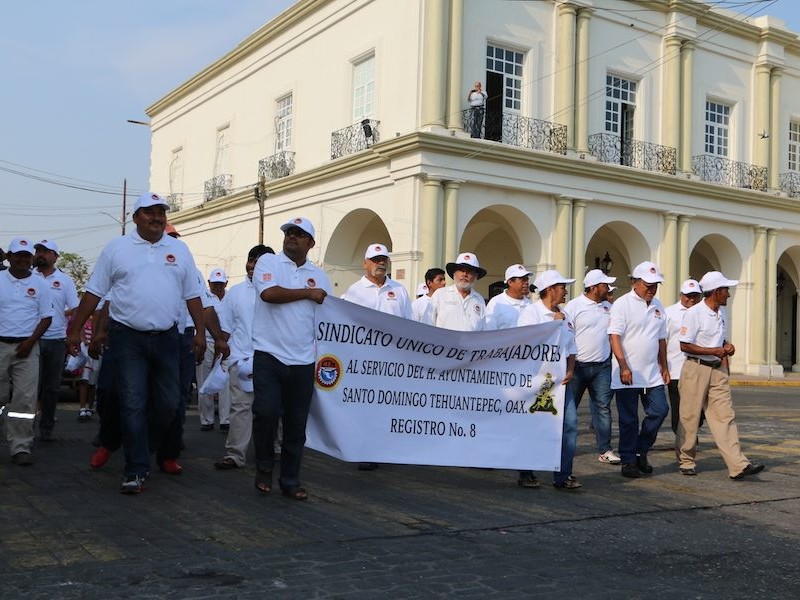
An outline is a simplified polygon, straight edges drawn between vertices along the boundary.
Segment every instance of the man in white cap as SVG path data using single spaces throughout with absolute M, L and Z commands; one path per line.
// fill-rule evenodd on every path
M 408 319 L 412 319 L 411 302 L 405 287 L 390 278 L 388 274 L 390 261 L 388 247 L 379 243 L 372 243 L 365 250 L 363 265 L 365 273 L 359 280 L 352 284 L 342 296 L 344 300 L 378 311 Z
M 41 413 L 39 424 L 39 434 L 42 441 L 51 441 L 63 370 L 66 351 L 66 340 L 67 318 L 78 305 L 78 298 L 75 284 L 71 277 L 59 269 L 55 265 L 59 255 L 59 248 L 55 241 L 46 239 L 34 244 L 34 274 L 41 276 L 49 287 L 53 305 L 53 321 L 39 341 L 40 356 L 39 387 L 39 406 Z
M 36 411 L 36 396 L 39 373 L 39 339 L 51 325 L 53 313 L 50 289 L 45 280 L 31 273 L 34 249 L 33 243 L 25 238 L 15 238 L 9 245 L 7 256 L 10 267 L 0 273 L 0 406 L 4 406 L 6 413 L 6 434 L 12 460 L 16 465 L 25 466 L 33 464 L 31 453 L 34 439 L 34 422 Z
M 669 381 L 669 373 L 666 356 L 666 314 L 663 305 L 655 297 L 659 284 L 664 280 L 656 264 L 646 261 L 636 266 L 631 274 L 632 290 L 616 300 L 612 307 L 609 328 L 611 347 L 614 358 L 612 362 L 612 388 L 615 392 L 619 423 L 619 451 L 622 462 L 621 474 L 626 477 L 637 478 L 643 473 L 650 474 L 654 470 L 647 460 L 647 454 L 655 442 L 659 430 L 668 412 L 665 388 Z M 646 413 L 640 427 L 638 409 L 640 399 Z
M 127 494 L 139 494 L 150 471 L 150 441 L 159 446 L 178 412 L 180 398 L 179 361 L 180 345 L 178 328 L 182 304 L 186 306 L 195 325 L 193 348 L 198 358 L 205 352 L 205 331 L 201 299 L 202 287 L 198 281 L 194 259 L 184 243 L 165 234 L 167 202 L 156 194 L 147 192 L 139 197 L 134 207 L 133 220 L 135 227 L 129 234 L 114 239 L 102 250 L 68 332 L 67 345 L 73 353 L 77 352 L 82 326 L 105 296 L 109 302 L 109 344 L 114 354 L 114 374 L 120 397 L 122 437 L 126 464 L 120 492 Z
M 306 422 L 314 388 L 315 348 L 314 316 L 316 304 L 321 304 L 332 289 L 327 275 L 306 257 L 315 244 L 315 229 L 308 219 L 297 217 L 280 226 L 284 236 L 282 252 L 276 255 L 264 254 L 258 260 L 254 270 L 253 281 L 257 295 L 253 320 L 254 370 L 253 437 L 256 459 L 255 487 L 259 493 L 268 494 L 272 487 L 272 472 L 274 465 L 274 441 L 278 419 L 282 419 L 283 435 L 281 450 L 279 485 L 283 495 L 296 500 L 306 500 L 309 494 L 300 484 L 299 474 L 306 435 Z
M 484 329 L 485 323 L 485 302 L 482 296 L 473 289 L 476 281 L 486 275 L 486 270 L 481 268 L 477 257 L 472 252 L 460 253 L 455 261 L 446 265 L 447 274 L 455 281 L 453 285 L 441 288 L 431 296 L 431 314 L 432 324 L 438 327 L 461 331 L 479 331 Z
M 555 270 L 547 270 L 534 279 L 534 286 L 539 293 L 540 299 L 524 308 L 518 322 L 520 326 L 537 324 L 558 320 L 563 322 L 564 332 L 562 336 L 562 342 L 566 356 L 566 373 L 560 384 L 565 385 L 564 396 L 564 410 L 562 431 L 561 468 L 553 473 L 553 484 L 557 489 L 576 490 L 583 485 L 571 474 L 577 442 L 578 429 L 577 416 L 577 405 L 568 384 L 572 378 L 577 351 L 574 335 L 574 326 L 567 315 L 560 308 L 566 297 L 566 285 L 574 283 L 575 279 L 565 277 Z M 530 480 L 536 481 L 531 471 L 519 471 L 518 484 L 523 487 L 536 487 Z
M 423 294 L 418 294 L 418 298 L 412 303 L 412 317 L 416 321 L 433 326 L 431 298 L 436 291 L 446 285 L 445 275 L 445 271 L 437 267 L 434 267 L 427 270 L 425 274 L 425 285 L 424 283 L 425 290 Z
M 577 407 L 587 389 L 589 389 L 591 418 L 595 434 L 599 463 L 618 465 L 621 461 L 620 457 L 613 451 L 611 443 L 612 422 L 611 415 L 611 351 L 609 339 L 607 334 L 610 317 L 611 306 L 606 300 L 610 284 L 616 282 L 616 277 L 607 276 L 601 269 L 593 269 L 586 273 L 583 281 L 584 293 L 567 303 L 564 310 L 574 325 L 576 343 L 578 351 L 573 376 L 569 383 Z
M 521 264 L 510 265 L 506 270 L 504 281 L 506 288 L 503 292 L 492 297 L 486 305 L 486 330 L 496 330 L 517 327 L 522 310 L 532 302 L 528 297 L 530 288 L 529 279 L 532 273 Z
M 668 387 L 672 431 L 677 435 L 677 431 L 680 420 L 680 403 L 679 382 L 680 376 L 685 360 L 685 355 L 680 346 L 679 336 L 684 316 L 687 310 L 699 302 L 703 298 L 699 282 L 693 279 L 688 279 L 681 283 L 679 301 L 666 307 L 668 339 L 667 346 L 667 359 L 670 376 Z M 700 423 L 702 425 L 702 414 Z
M 225 292 L 228 281 L 227 273 L 221 268 L 216 268 L 211 270 L 207 279 L 211 302 L 210 307 L 211 311 L 204 306 L 206 314 L 206 352 L 202 362 L 196 366 L 196 380 L 200 386 L 211 373 L 215 360 L 219 353 L 215 352 L 215 343 L 208 326 L 209 311 L 218 317 L 224 304 Z M 215 405 L 215 395 L 218 400 L 218 411 L 220 430 L 225 432 L 229 429 L 230 395 L 227 387 L 217 394 L 198 394 L 198 405 L 201 427 L 201 431 L 212 431 L 214 427 Z
M 731 480 L 741 480 L 764 470 L 764 465 L 751 463 L 741 450 L 732 402 L 729 379 L 729 358 L 735 354 L 735 348 L 727 339 L 727 317 L 724 309 L 730 296 L 730 288 L 739 284 L 738 280 L 730 280 L 717 270 L 704 274 L 699 283 L 703 293 L 703 300 L 687 310 L 684 317 L 679 339 L 686 357 L 679 383 L 681 397 L 680 422 L 677 435 L 679 468 L 683 475 L 697 475 L 695 462 L 697 435 L 701 411 L 705 412 L 705 417 L 714 440 L 726 464 Z

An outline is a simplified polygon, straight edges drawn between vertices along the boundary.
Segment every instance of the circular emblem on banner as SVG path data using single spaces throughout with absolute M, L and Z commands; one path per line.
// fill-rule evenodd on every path
M 310 277 L 307 281 L 307 287 L 310 288 L 314 288 L 316 285 L 315 279 L 311 278 Z
M 331 390 L 335 388 L 341 379 L 343 369 L 340 361 L 335 355 L 324 355 L 317 361 L 315 369 L 315 381 L 318 387 L 324 390 Z
M 168 254 L 167 256 L 166 254 L 165 260 L 169 263 L 173 263 L 176 261 L 176 257 L 174 255 L 170 254 Z

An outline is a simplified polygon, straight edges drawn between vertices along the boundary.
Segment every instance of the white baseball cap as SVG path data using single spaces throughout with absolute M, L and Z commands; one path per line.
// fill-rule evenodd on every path
M 379 256 L 386 256 L 388 259 L 389 253 L 388 249 L 384 245 L 375 243 L 367 247 L 364 258 L 369 259 Z
M 459 266 L 465 266 L 470 267 L 477 272 L 477 278 L 479 279 L 485 276 L 487 272 L 485 269 L 481 268 L 477 257 L 473 253 L 468 252 L 459 254 L 455 261 L 451 263 L 447 263 L 446 268 L 448 275 L 452 278 L 455 272 Z
M 712 271 L 705 274 L 700 280 L 699 284 L 703 292 L 710 292 L 719 288 L 736 286 L 740 282 L 737 280 L 729 280 L 720 271 Z
M 516 264 L 508 267 L 505 272 L 505 278 L 504 282 L 507 283 L 512 278 L 530 277 L 533 273 L 529 271 L 521 264 Z
M 583 282 L 584 288 L 588 288 L 601 283 L 611 284 L 616 281 L 616 277 L 609 277 L 600 269 L 592 269 L 586 273 Z
M 285 233 L 289 228 L 296 227 L 307 233 L 313 239 L 315 239 L 315 229 L 311 222 L 307 219 L 302 217 L 298 217 L 290 220 L 281 226 L 280 229 Z
M 237 372 L 238 382 L 243 391 L 250 393 L 253 393 L 253 359 L 250 357 L 246 357 L 238 361 L 237 366 Z
M 609 286 L 609 292 L 614 292 L 617 288 L 616 286 Z
M 424 283 L 420 283 L 417 287 L 416 292 L 416 296 L 418 297 L 423 296 L 428 294 L 429 290 L 426 284 Z
M 685 295 L 698 293 L 702 293 L 702 289 L 700 285 L 696 280 L 692 279 L 686 279 L 681 285 L 680 289 L 680 293 Z
M 228 281 L 227 275 L 224 269 L 218 268 L 211 271 L 209 275 L 208 281 L 212 283 L 224 283 Z
M 636 266 L 633 270 L 631 276 L 634 279 L 640 279 L 649 284 L 657 283 L 661 283 L 664 281 L 663 276 L 659 270 L 658 266 L 654 263 L 649 261 L 645 261 Z
M 26 252 L 30 254 L 34 254 L 34 244 L 30 240 L 26 238 L 19 237 L 13 239 L 10 243 L 8 248 L 7 253 L 13 253 Z
M 543 290 L 558 284 L 570 284 L 575 282 L 575 278 L 568 278 L 559 273 L 557 270 L 548 270 L 539 274 L 534 281 L 534 285 L 537 291 L 541 292 Z
M 59 252 L 59 248 L 55 241 L 46 239 L 42 240 L 34 245 L 34 248 L 41 246 L 58 254 Z
M 169 210 L 170 208 L 169 204 L 157 194 L 150 192 L 146 192 L 140 195 L 135 204 L 134 209 L 134 213 L 138 211 L 139 209 L 158 205 L 163 206 L 165 210 Z

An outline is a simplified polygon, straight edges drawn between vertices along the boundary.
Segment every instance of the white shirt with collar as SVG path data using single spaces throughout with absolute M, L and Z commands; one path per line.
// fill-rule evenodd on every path
M 34 269 L 33 273 L 44 279 L 49 287 L 53 304 L 53 312 L 52 323 L 41 339 L 50 340 L 66 339 L 67 320 L 65 312 L 76 308 L 79 302 L 76 287 L 71 277 L 56 267 L 54 272 L 46 276 L 37 269 Z
M 11 275 L 11 269 L 0 271 L 0 337 L 27 338 L 31 336 L 42 319 L 53 316 L 52 298 L 49 286 L 42 277 L 31 274 L 24 278 L 19 279 Z
M 681 302 L 676 303 L 666 307 L 668 340 L 667 345 L 667 360 L 671 379 L 676 381 L 680 378 L 680 374 L 686 359 L 686 355 L 681 351 L 679 336 L 685 314 L 688 309 L 683 306 Z
M 705 348 L 713 348 L 722 347 L 726 339 L 727 331 L 727 319 L 724 307 L 720 306 L 717 312 L 713 310 L 702 300 L 687 310 L 684 316 L 683 323 L 679 335 L 679 341 L 696 345 Z M 687 353 L 686 356 L 693 356 L 707 362 L 718 362 L 719 358 L 709 355 L 698 355 Z
M 282 363 L 286 365 L 305 365 L 315 363 L 315 345 L 314 316 L 316 303 L 310 299 L 278 304 L 265 302 L 259 297 L 264 290 L 277 286 L 289 289 L 321 288 L 330 295 L 331 287 L 327 274 L 309 260 L 299 267 L 281 251 L 278 255 L 264 254 L 259 258 L 254 270 L 253 281 L 257 297 L 255 305 L 252 333 L 254 349 L 271 354 Z
M 659 300 L 654 299 L 648 304 L 632 290 L 615 301 L 611 309 L 611 319 L 607 333 L 620 335 L 625 356 L 633 378 L 633 384 L 629 386 L 621 384 L 619 365 L 614 357 L 612 360 L 612 378 L 611 389 L 649 388 L 664 384 L 658 360 L 659 340 L 667 340 L 666 311 Z
M 485 327 L 485 300 L 473 288 L 466 297 L 462 297 L 454 284 L 437 290 L 431 298 L 431 317 L 435 326 L 458 331 L 482 331 Z
M 106 245 L 86 286 L 87 291 L 101 298 L 106 296 L 110 304 L 110 318 L 137 331 L 164 331 L 178 324 L 186 300 L 200 297 L 202 290 L 198 287 L 197 270 L 193 257 L 187 246 L 181 241 L 164 234 L 155 244 L 144 240 L 134 229 L 131 233 L 114 239 Z
M 610 357 L 611 351 L 608 332 L 612 304 L 605 301 L 597 303 L 589 298 L 584 294 L 581 295 L 571 300 L 565 305 L 564 310 L 574 324 L 576 344 L 578 349 L 577 361 L 590 363 L 604 362 Z
M 411 303 L 406 289 L 400 284 L 388 277 L 381 287 L 369 280 L 366 276 L 362 276 L 359 280 L 352 284 L 342 296 L 342 299 L 371 309 L 409 319 L 412 319 Z
M 432 310 L 431 297 L 426 294 L 419 297 L 412 302 L 411 306 L 413 319 L 418 322 L 430 325 L 434 325 L 432 314 Z
M 204 309 L 211 307 L 215 308 L 218 318 L 220 313 L 220 301 L 206 286 L 204 282 L 202 273 L 197 269 L 197 284 L 202 307 Z M 187 306 L 184 302 L 181 306 L 181 311 L 178 323 L 180 332 L 184 333 L 186 329 L 195 327 L 195 324 L 188 310 Z M 206 338 L 208 342 L 213 342 L 213 338 L 206 327 Z
M 531 300 L 526 297 L 518 299 L 512 297 L 505 291 L 496 295 L 490 299 L 486 307 L 486 330 L 497 330 L 517 327 L 520 316 L 525 307 L 531 304 Z
M 554 321 L 556 312 L 546 307 L 541 299 L 536 302 L 531 303 L 524 308 L 519 319 L 518 324 L 520 326 L 534 325 Z M 566 337 L 563 342 L 563 346 L 567 356 L 576 355 L 578 350 L 575 341 L 575 331 L 574 326 L 568 315 L 562 311 L 565 317 L 562 321 L 566 333 Z
M 230 335 L 228 342 L 230 350 L 229 362 L 232 364 L 244 358 L 252 358 L 254 352 L 252 335 L 254 311 L 257 299 L 254 285 L 248 278 L 228 289 L 225 296 L 220 316 L 221 329 Z

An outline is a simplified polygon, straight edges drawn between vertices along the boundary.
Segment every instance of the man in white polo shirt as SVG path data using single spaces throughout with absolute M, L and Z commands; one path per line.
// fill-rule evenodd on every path
M 486 275 L 486 270 L 481 268 L 477 257 L 472 252 L 467 252 L 458 255 L 455 261 L 446 265 L 446 270 L 449 276 L 454 280 L 454 284 L 437 290 L 431 297 L 431 314 L 432 324 L 439 327 L 460 331 L 482 331 L 485 326 L 485 302 L 482 296 L 473 289 L 476 281 Z
M 720 271 L 712 271 L 704 274 L 699 283 L 703 293 L 703 300 L 687 310 L 679 336 L 681 347 L 686 356 L 680 379 L 681 409 L 677 438 L 679 467 L 682 474 L 691 476 L 696 475 L 695 462 L 697 435 L 701 411 L 704 411 L 712 436 L 726 464 L 731 480 L 741 480 L 764 470 L 764 465 L 751 463 L 742 452 L 732 402 L 729 379 L 729 358 L 735 354 L 735 348 L 727 339 L 727 318 L 724 308 L 730 296 L 730 288 L 739 284 L 738 280 L 728 280 Z
M 425 276 L 425 284 L 423 284 L 425 289 L 412 304 L 412 317 L 416 321 L 433 326 L 431 298 L 435 291 L 445 286 L 446 282 L 445 277 L 445 271 L 437 267 L 427 269 Z
M 315 229 L 308 219 L 297 217 L 280 226 L 284 233 L 283 250 L 278 255 L 264 254 L 259 258 L 254 270 L 253 281 L 258 297 L 255 304 L 253 324 L 254 368 L 253 436 L 256 458 L 256 474 L 255 485 L 258 492 L 266 495 L 271 491 L 274 462 L 274 440 L 278 418 L 283 421 L 279 484 L 283 494 L 296 500 L 306 500 L 309 494 L 300 484 L 299 474 L 306 435 L 306 425 L 314 384 L 315 350 L 314 314 L 316 304 L 321 304 L 332 289 L 327 275 L 306 257 L 315 244 Z
M 229 430 L 230 394 L 227 387 L 217 394 L 203 394 L 198 392 L 198 405 L 201 427 L 201 431 L 212 431 L 214 427 L 215 407 L 215 395 L 217 399 L 217 403 L 220 431 L 225 432 Z M 209 273 L 208 280 L 209 297 L 211 300 L 210 307 L 218 317 L 221 312 L 226 296 L 226 288 L 229 279 L 223 268 L 215 268 Z M 196 380 L 200 386 L 210 374 L 216 358 L 219 354 L 215 350 L 215 342 L 207 325 L 206 332 L 206 351 L 203 361 L 196 366 Z M 210 316 L 210 311 L 206 308 L 206 317 Z
M 104 296 L 109 303 L 109 344 L 114 354 L 114 374 L 120 397 L 122 437 L 126 464 L 120 492 L 127 494 L 140 493 L 150 472 L 150 441 L 156 447 L 161 443 L 174 419 L 180 403 L 180 345 L 178 329 L 182 304 L 186 306 L 196 327 L 192 346 L 197 357 L 205 353 L 205 330 L 201 300 L 202 286 L 198 284 L 197 269 L 191 253 L 184 243 L 165 234 L 167 202 L 153 192 L 140 195 L 134 207 L 133 220 L 136 227 L 127 235 L 113 239 L 103 250 L 88 283 L 67 337 L 68 347 L 76 353 L 83 324 Z
M 7 439 L 12 460 L 16 465 L 27 466 L 33 463 L 31 453 L 33 444 L 36 397 L 39 369 L 39 339 L 51 325 L 53 312 L 50 288 L 43 279 L 31 273 L 34 248 L 32 242 L 25 238 L 16 238 L 10 243 L 7 255 L 10 267 L 0 273 L 0 406 L 5 405 Z
M 608 331 L 614 358 L 612 362 L 612 388 L 615 392 L 619 423 L 619 450 L 622 463 L 622 476 L 638 479 L 642 473 L 649 474 L 654 470 L 647 460 L 647 454 L 655 442 L 659 430 L 668 412 L 665 388 L 669 381 L 669 373 L 666 357 L 666 315 L 663 305 L 655 297 L 659 284 L 664 280 L 657 266 L 647 261 L 636 266 L 632 273 L 632 290 L 616 300 L 612 307 Z M 638 407 L 640 399 L 645 409 L 645 417 L 639 425 Z
M 522 265 L 516 264 L 510 266 L 506 269 L 504 281 L 506 288 L 503 292 L 492 297 L 486 305 L 486 317 L 485 330 L 496 330 L 516 327 L 522 310 L 531 303 L 529 296 L 530 287 L 529 278 L 532 273 Z
M 374 243 L 368 246 L 365 252 L 363 264 L 365 273 L 359 280 L 352 284 L 342 296 L 342 299 L 368 308 L 408 319 L 412 319 L 411 303 L 406 289 L 400 284 L 388 277 L 389 263 L 389 252 L 384 244 Z
M 36 268 L 34 274 L 41 276 L 49 286 L 53 304 L 53 319 L 51 325 L 39 341 L 40 355 L 39 388 L 39 405 L 41 412 L 39 423 L 39 434 L 42 441 L 51 441 L 52 437 L 66 351 L 66 338 L 67 318 L 79 304 L 76 287 L 71 277 L 59 269 L 55 265 L 59 255 L 59 248 L 55 241 L 45 239 L 35 244 L 34 264 Z
M 606 301 L 609 285 L 615 282 L 616 277 L 607 276 L 601 269 L 593 269 L 586 273 L 583 281 L 584 293 L 567 303 L 564 310 L 574 324 L 577 353 L 574 373 L 569 385 L 578 407 L 586 390 L 589 390 L 591 419 L 595 434 L 599 463 L 618 465 L 621 461 L 620 457 L 613 451 L 611 443 L 612 424 L 611 419 L 611 348 L 607 332 L 610 319 L 611 304 Z

